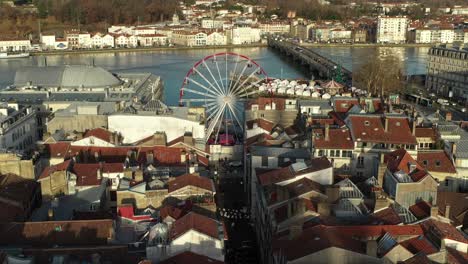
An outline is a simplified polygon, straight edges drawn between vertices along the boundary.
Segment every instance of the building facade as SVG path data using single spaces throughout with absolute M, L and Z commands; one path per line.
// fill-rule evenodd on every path
M 405 43 L 406 39 L 408 23 L 408 18 L 405 16 L 390 17 L 386 16 L 381 16 L 378 18 L 377 29 L 377 43 L 389 43 L 394 44 Z
M 428 90 L 433 91 L 440 95 L 458 98 L 466 101 L 468 97 L 468 74 L 466 70 L 468 67 L 468 50 L 446 48 L 442 47 L 434 47 L 429 50 L 429 56 L 427 69 L 426 86 Z

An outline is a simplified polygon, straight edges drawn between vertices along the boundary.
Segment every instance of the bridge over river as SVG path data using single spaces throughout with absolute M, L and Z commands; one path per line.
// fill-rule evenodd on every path
M 347 69 L 335 62 L 323 56 L 309 48 L 303 47 L 297 44 L 282 38 L 276 37 L 270 37 L 268 40 L 268 46 L 288 56 L 293 58 L 294 60 L 299 61 L 302 65 L 306 65 L 309 69 L 317 77 L 330 79 L 335 76 L 339 68 L 341 71 L 341 75 L 345 83 L 351 82 L 352 78 L 352 71 Z

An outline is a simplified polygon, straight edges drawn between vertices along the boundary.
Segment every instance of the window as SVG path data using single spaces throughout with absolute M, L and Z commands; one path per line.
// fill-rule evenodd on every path
M 324 155 L 324 151 L 323 150 L 319 150 L 318 152 L 318 156 L 321 157 Z
M 428 165 L 428 161 L 427 160 L 423 160 L 423 165 L 426 166 Z
M 436 160 L 435 165 L 438 167 L 440 167 L 441 164 L 439 160 Z
M 371 125 L 370 124 L 370 122 L 366 120 L 365 122 L 364 120 L 364 125 L 367 126 Z
M 335 150 L 330 150 L 330 155 L 328 156 L 333 157 L 335 156 Z
M 262 164 L 260 164 L 264 167 L 268 167 L 268 157 L 264 156 L 262 156 Z
M 364 164 L 364 157 L 361 156 L 360 158 L 359 156 L 357 160 L 358 166 L 363 166 Z

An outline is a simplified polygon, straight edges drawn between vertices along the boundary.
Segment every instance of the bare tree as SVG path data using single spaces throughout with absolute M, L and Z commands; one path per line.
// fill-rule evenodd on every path
M 353 72 L 353 82 L 355 87 L 365 90 L 374 96 L 383 96 L 400 91 L 403 87 L 403 72 L 400 60 L 394 56 L 389 56 L 381 58 L 371 58 L 357 70 Z

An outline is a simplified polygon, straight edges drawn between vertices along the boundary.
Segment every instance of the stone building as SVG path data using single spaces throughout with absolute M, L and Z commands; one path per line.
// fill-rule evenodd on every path
M 457 98 L 466 101 L 468 97 L 468 73 L 465 71 L 468 67 L 468 49 L 462 49 L 439 47 L 434 47 L 429 50 L 426 83 L 426 88 L 431 91 L 443 96 Z

